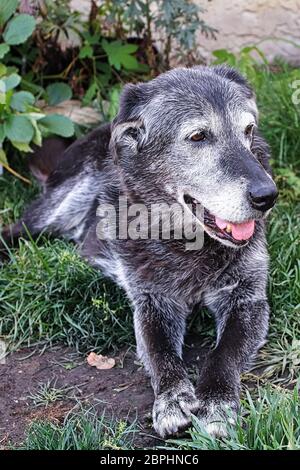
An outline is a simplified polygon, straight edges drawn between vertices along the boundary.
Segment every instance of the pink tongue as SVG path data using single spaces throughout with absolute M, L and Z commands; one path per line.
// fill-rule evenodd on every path
M 231 233 L 234 239 L 238 240 L 239 241 L 243 240 L 247 240 L 253 235 L 255 226 L 255 221 L 253 220 L 244 223 L 238 224 L 234 224 L 217 217 L 215 217 L 215 222 L 218 227 L 222 230 L 226 229 L 228 223 L 229 224 L 231 225 Z

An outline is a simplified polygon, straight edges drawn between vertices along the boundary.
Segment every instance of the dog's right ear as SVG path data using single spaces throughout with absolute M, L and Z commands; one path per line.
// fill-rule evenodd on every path
M 146 139 L 146 133 L 145 124 L 143 118 L 143 111 L 148 101 L 148 88 L 146 82 L 145 84 L 141 83 L 136 85 L 126 85 L 121 95 L 120 100 L 119 113 L 113 121 L 111 127 L 110 151 L 115 162 L 123 156 L 137 154 L 141 149 Z

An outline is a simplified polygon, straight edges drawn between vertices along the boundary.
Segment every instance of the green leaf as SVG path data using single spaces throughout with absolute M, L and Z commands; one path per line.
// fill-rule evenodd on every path
M 109 120 L 112 120 L 116 115 L 118 111 L 119 106 L 119 102 L 121 91 L 120 87 L 117 85 L 111 90 L 109 98 L 109 103 L 108 116 Z
M 22 78 L 22 89 L 31 92 L 35 95 L 41 95 L 45 92 L 44 91 L 43 87 L 40 86 L 33 83 L 29 80 L 28 80 L 23 77 Z
M 18 5 L 18 0 L 1 0 L 0 3 L 0 26 L 3 26 L 13 14 L 15 12 Z
M 0 77 L 4 77 L 2 76 L 6 75 L 7 71 L 7 69 L 5 65 L 1 63 L 0 64 Z
M 0 63 L 0 77 L 2 77 L 6 75 L 7 75 L 7 70 L 6 66 L 2 63 Z
M 2 148 L 0 148 L 0 164 L 8 165 L 8 163 L 7 159 L 6 154 Z
M 74 126 L 72 121 L 68 118 L 64 116 L 57 114 L 51 114 L 39 120 L 39 125 L 43 127 L 48 133 L 53 134 L 59 135 L 65 137 L 71 137 L 74 133 Z
M 91 58 L 93 55 L 93 48 L 89 45 L 85 45 L 80 49 L 79 56 L 80 59 L 89 58 Z
M 122 66 L 126 69 L 130 70 L 132 69 L 136 69 L 140 66 L 136 58 L 131 55 L 138 49 L 138 46 L 130 44 L 124 44 L 119 40 L 109 42 L 105 39 L 103 39 L 101 44 L 108 57 L 109 62 L 111 66 L 113 66 L 118 70 L 120 70 Z
M 33 120 L 37 121 L 45 117 L 46 117 L 46 115 L 45 113 L 37 112 L 26 112 L 28 113 L 24 113 L 23 116 L 27 117 L 30 121 Z
M 96 82 L 92 82 L 88 89 L 87 90 L 83 98 L 83 105 L 87 105 L 90 104 L 96 95 L 99 88 Z
M 21 78 L 18 74 L 14 73 L 13 73 L 7 77 L 2 78 L 2 80 L 5 84 L 5 90 L 6 92 L 18 86 L 21 80 Z
M 69 100 L 72 96 L 72 90 L 70 86 L 64 83 L 57 82 L 50 85 L 46 88 L 47 98 L 48 96 L 48 103 L 52 106 L 61 103 L 62 101 Z
M 29 145 L 28 143 L 22 142 L 11 141 L 12 145 L 19 150 L 19 151 L 28 153 L 29 152 L 33 152 L 33 151 Z
M 21 91 L 13 94 L 10 103 L 11 108 L 21 112 L 25 112 L 29 106 L 31 106 L 34 104 L 35 100 L 34 96 L 30 93 L 25 91 Z
M 6 43 L 10 45 L 16 45 L 24 43 L 31 35 L 34 31 L 36 22 L 32 15 L 25 14 L 20 14 L 9 21 L 5 29 L 3 36 Z
M 8 44 L 4 43 L 2 44 L 0 44 L 0 59 L 4 59 L 2 58 L 9 52 L 10 48 L 10 46 Z
M 5 127 L 5 131 L 7 138 L 11 141 L 22 142 L 29 143 L 32 139 L 34 132 L 33 126 L 30 121 L 26 117 L 19 115 L 13 115 L 8 118 L 4 125 Z
M 2 123 L 0 126 L 0 144 L 2 144 L 5 138 L 5 131 L 4 126 Z
M 37 121 L 33 118 L 29 120 L 34 128 L 34 132 L 33 143 L 39 146 L 43 145 L 42 144 L 42 134 L 40 129 L 39 129 Z
M 226 63 L 232 66 L 235 66 L 237 60 L 234 54 L 225 49 L 217 49 L 219 50 L 215 50 L 211 53 L 216 57 L 216 60 L 213 62 L 216 64 Z

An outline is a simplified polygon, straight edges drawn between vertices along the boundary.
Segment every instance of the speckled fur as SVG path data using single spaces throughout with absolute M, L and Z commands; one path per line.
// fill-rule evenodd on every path
M 251 208 L 245 194 L 251 183 L 271 184 L 268 147 L 255 130 L 252 142 L 243 141 L 243 128 L 251 118 L 257 125 L 257 111 L 253 94 L 244 79 L 234 70 L 223 67 L 190 69 L 175 69 L 146 84 L 128 85 L 123 92 L 118 115 L 112 124 L 104 125 L 68 148 L 60 162 L 46 181 L 44 194 L 26 211 L 21 221 L 3 233 L 7 241 L 24 234 L 24 223 L 34 236 L 43 230 L 75 240 L 79 244 L 82 255 L 92 264 L 102 270 L 124 288 L 133 305 L 138 354 L 150 375 L 156 398 L 153 411 L 154 428 L 162 437 L 173 434 L 190 423 L 191 413 L 198 413 L 209 433 L 225 435 L 226 408 L 235 415 L 239 402 L 240 374 L 247 366 L 267 336 L 269 309 L 266 294 L 268 259 L 264 230 L 264 214 Z M 210 211 L 235 222 L 256 218 L 256 232 L 249 243 L 238 249 L 222 244 L 205 233 L 202 250 L 186 251 L 184 240 L 98 240 L 96 236 L 96 208 L 101 203 L 108 202 L 117 205 L 118 195 L 127 195 L 130 201 L 150 204 L 160 202 L 175 203 L 186 190 L 193 193 Z M 206 305 L 214 314 L 217 330 L 217 342 L 199 368 L 199 382 L 195 389 L 189 380 L 182 356 L 186 319 L 197 305 Z M 215 127 L 215 144 L 197 147 L 187 140 L 187 135 L 202 125 Z

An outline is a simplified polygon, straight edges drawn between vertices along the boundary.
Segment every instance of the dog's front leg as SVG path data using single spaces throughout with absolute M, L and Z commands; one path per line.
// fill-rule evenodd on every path
M 227 292 L 213 293 L 209 300 L 208 305 L 215 315 L 218 335 L 216 346 L 209 354 L 201 370 L 199 384 L 197 388 L 197 395 L 200 401 L 199 417 L 207 431 L 213 435 L 221 436 L 226 435 L 226 420 L 234 423 L 239 404 L 240 378 L 240 373 L 247 369 L 257 351 L 265 341 L 268 327 L 269 307 L 267 300 L 263 296 L 258 295 L 255 290 L 242 287 L 230 294 Z
M 189 380 L 182 359 L 182 348 L 186 318 L 188 311 L 187 307 L 169 299 L 163 298 L 163 295 L 145 294 L 139 296 L 135 302 L 135 328 L 138 354 L 150 376 L 155 395 L 155 401 L 153 409 L 153 425 L 158 434 L 163 437 L 170 435 L 187 426 L 190 422 L 191 414 L 198 409 L 198 405 L 193 386 Z

